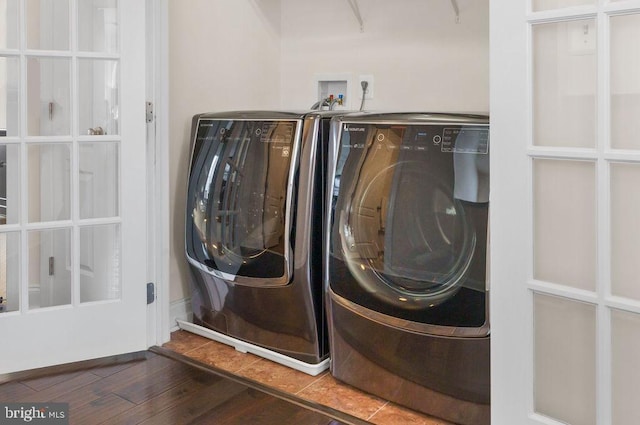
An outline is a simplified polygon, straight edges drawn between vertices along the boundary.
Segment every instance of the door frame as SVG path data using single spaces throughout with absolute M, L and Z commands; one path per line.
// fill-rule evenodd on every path
M 527 111 L 528 89 L 522 76 L 527 74 L 527 52 L 520 51 L 527 43 L 525 0 L 490 0 L 490 104 L 491 126 L 490 130 L 491 146 L 491 198 L 490 225 L 491 231 L 490 258 L 497 259 L 509 258 L 510 261 L 492 262 L 490 272 L 491 285 L 490 296 L 491 313 L 491 424 L 532 423 L 527 416 L 529 412 L 529 389 L 527 385 L 532 379 L 532 307 L 525 284 L 528 278 L 528 236 L 516 244 L 513 235 L 523 235 L 522 225 L 527 223 L 531 208 L 528 199 L 528 183 L 524 173 L 528 170 L 527 143 L 522 137 L 529 125 Z
M 168 106 L 169 82 L 168 47 L 169 41 L 168 0 L 146 0 L 146 36 L 147 54 L 146 85 L 147 101 L 153 105 L 152 122 L 147 124 L 147 179 L 148 183 L 147 198 L 150 211 L 147 246 L 148 282 L 153 282 L 155 287 L 155 302 L 148 305 L 147 316 L 147 343 L 149 347 L 162 344 L 169 341 L 171 328 L 170 317 L 169 255 L 170 239 L 169 164 L 169 119 Z

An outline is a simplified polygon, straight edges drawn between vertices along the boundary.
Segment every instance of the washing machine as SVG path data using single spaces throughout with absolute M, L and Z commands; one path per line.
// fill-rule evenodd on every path
M 490 424 L 490 338 L 487 271 L 489 191 L 489 120 L 485 115 L 407 113 L 371 114 L 363 113 L 336 118 L 333 123 L 329 157 L 330 162 L 327 218 L 326 279 L 331 355 L 331 372 L 337 379 L 368 392 L 418 411 L 456 423 L 472 425 Z
M 193 119 L 191 153 L 186 212 L 186 257 L 189 264 L 193 322 L 179 321 L 181 328 L 233 346 L 239 351 L 250 352 L 315 376 L 328 367 L 328 340 L 323 285 L 323 251 L 326 172 L 330 120 L 337 112 L 293 112 L 245 111 L 195 115 Z

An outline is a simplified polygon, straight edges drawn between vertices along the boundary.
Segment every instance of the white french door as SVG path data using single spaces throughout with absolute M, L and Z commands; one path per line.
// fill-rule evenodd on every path
M 491 0 L 491 12 L 492 266 L 492 424 L 632 425 L 640 423 L 640 370 L 637 366 L 640 350 L 640 0 Z
M 147 349 L 146 260 L 147 198 L 146 194 L 145 51 L 145 0 L 0 0 L 0 132 L 0 165 L 2 169 L 0 215 L 0 298 L 0 374 Z

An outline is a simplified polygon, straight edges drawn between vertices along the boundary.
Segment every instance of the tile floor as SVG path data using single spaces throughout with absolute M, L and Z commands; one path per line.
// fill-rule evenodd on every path
M 171 341 L 162 347 L 194 360 L 290 394 L 295 396 L 345 413 L 377 425 L 451 425 L 451 423 L 424 415 L 355 389 L 336 380 L 326 371 L 314 377 L 248 353 L 240 353 L 231 347 L 179 329 L 171 334 Z

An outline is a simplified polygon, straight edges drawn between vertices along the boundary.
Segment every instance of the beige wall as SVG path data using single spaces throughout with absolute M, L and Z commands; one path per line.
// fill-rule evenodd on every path
M 489 69 L 489 0 L 457 0 L 460 7 L 460 23 L 456 24 L 450 1 L 403 0 L 399 1 L 369 0 L 359 2 L 364 23 L 364 32 L 360 32 L 358 23 L 346 0 L 191 0 L 185 3 L 174 0 L 170 2 L 170 97 L 171 261 L 170 268 L 171 302 L 189 297 L 186 262 L 184 258 L 184 210 L 190 124 L 191 115 L 199 112 L 241 109 L 306 109 L 317 100 L 316 76 L 320 74 L 348 74 L 357 79 L 360 74 L 372 74 L 374 78 L 374 99 L 367 102 L 367 109 L 386 110 L 410 110 L 487 111 L 489 103 L 488 73 Z M 347 96 L 353 97 L 352 107 L 359 108 L 359 84 Z
M 313 103 L 317 94 L 316 76 L 326 74 L 347 74 L 354 79 L 349 90 L 351 108 L 359 109 L 361 88 L 358 79 L 360 75 L 374 75 L 374 98 L 365 102 L 365 110 L 441 111 L 489 111 L 489 0 L 458 0 L 461 21 L 456 24 L 454 11 L 449 0 L 367 0 L 358 2 L 364 25 L 364 32 L 360 31 L 359 23 L 346 0 L 282 0 L 282 106 L 304 108 Z
M 241 109 L 275 108 L 279 107 L 280 85 L 280 54 L 279 1 L 266 0 L 258 3 L 250 0 L 192 0 L 186 1 L 171 0 L 169 4 L 170 139 L 170 239 L 170 297 L 172 301 L 189 297 L 186 261 L 184 257 L 184 212 L 188 159 L 190 125 L 192 116 L 197 113 Z

